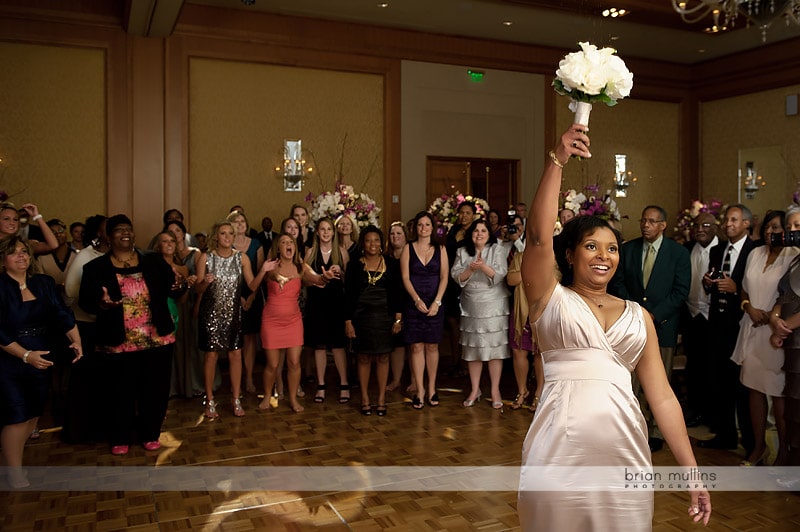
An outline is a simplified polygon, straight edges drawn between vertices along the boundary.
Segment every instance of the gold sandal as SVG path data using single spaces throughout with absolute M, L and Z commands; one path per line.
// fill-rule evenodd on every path
M 518 393 L 515 398 L 515 399 L 509 406 L 512 410 L 516 410 L 521 408 L 528 397 L 530 392 L 526 391 L 523 393 Z
M 533 400 L 529 409 L 530 412 L 535 412 L 538 406 L 540 401 L 540 397 L 538 396 L 534 396 Z

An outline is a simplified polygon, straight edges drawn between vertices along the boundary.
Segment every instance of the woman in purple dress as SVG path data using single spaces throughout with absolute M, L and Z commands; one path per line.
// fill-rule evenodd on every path
M 430 213 L 424 211 L 417 214 L 414 219 L 414 233 L 410 242 L 405 247 L 400 259 L 403 284 L 410 297 L 405 313 L 405 342 L 411 346 L 411 366 L 418 392 L 413 396 L 412 405 L 417 410 L 423 409 L 426 389 L 423 379 L 426 367 L 428 371 L 428 403 L 432 406 L 438 406 L 439 398 L 436 389 L 436 380 L 439 358 L 438 344 L 442 341 L 444 322 L 444 313 L 442 309 L 442 299 L 449 279 L 449 266 L 447 254 L 443 246 L 434 239 L 434 220 Z

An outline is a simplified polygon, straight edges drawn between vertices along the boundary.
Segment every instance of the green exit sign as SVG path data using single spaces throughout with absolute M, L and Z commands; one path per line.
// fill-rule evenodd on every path
M 468 75 L 470 76 L 470 80 L 473 82 L 482 82 L 484 78 L 485 74 L 483 71 L 478 71 L 470 69 L 468 71 Z

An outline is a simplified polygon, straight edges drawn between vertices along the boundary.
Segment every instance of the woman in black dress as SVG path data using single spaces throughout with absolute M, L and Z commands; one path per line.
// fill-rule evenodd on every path
M 305 346 L 313 350 L 316 363 L 318 383 L 314 400 L 317 404 L 324 402 L 326 386 L 325 378 L 327 357 L 327 351 L 331 351 L 340 380 L 340 403 L 347 403 L 350 398 L 350 388 L 347 371 L 347 361 L 345 349 L 346 341 L 344 326 L 344 317 L 338 310 L 344 295 L 343 277 L 349 258 L 347 252 L 340 248 L 332 221 L 328 218 L 322 218 L 317 223 L 313 246 L 306 253 L 305 262 L 319 276 L 330 270 L 334 275 L 334 279 L 323 287 L 311 286 L 307 287 L 307 296 L 304 315 Z
M 377 227 L 370 225 L 363 230 L 359 240 L 360 258 L 352 263 L 346 279 L 345 329 L 347 337 L 353 340 L 353 349 L 358 357 L 358 370 L 362 399 L 361 413 L 369 416 L 372 412 L 368 388 L 372 363 L 375 359 L 378 385 L 378 397 L 376 412 L 378 416 L 385 416 L 387 411 L 385 397 L 389 368 L 389 355 L 393 348 L 392 335 L 400 332 L 402 324 L 402 301 L 398 264 L 394 261 L 386 260 L 382 253 L 383 234 Z
M 2 457 L 7 470 L 9 484 L 13 489 L 27 487 L 29 483 L 21 468 L 24 446 L 44 409 L 49 380 L 48 369 L 55 363 L 47 357 L 54 345 L 54 332 L 65 333 L 75 354 L 74 363 L 82 357 L 81 339 L 72 313 L 58 294 L 53 279 L 45 275 L 34 275 L 33 248 L 16 235 L 0 240 L 0 359 L 0 414 Z

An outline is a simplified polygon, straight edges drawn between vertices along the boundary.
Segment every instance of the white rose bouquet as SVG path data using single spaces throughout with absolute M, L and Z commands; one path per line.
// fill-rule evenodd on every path
M 587 42 L 580 42 L 581 51 L 568 54 L 561 60 L 552 85 L 557 93 L 571 98 L 570 109 L 576 113 L 575 122 L 587 126 L 592 103 L 601 102 L 613 107 L 618 100 L 629 96 L 633 83 L 633 75 L 627 68 L 623 60 L 619 58 L 613 48 L 599 48 Z

